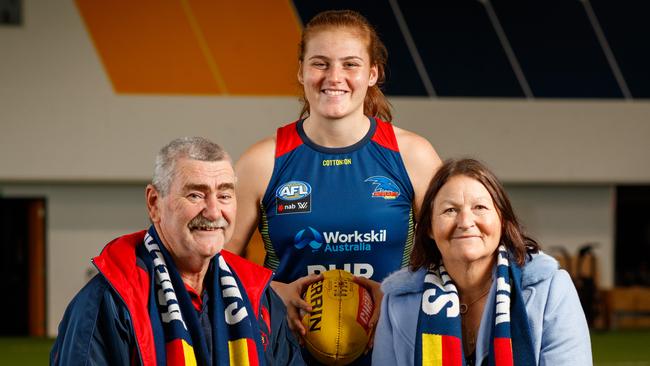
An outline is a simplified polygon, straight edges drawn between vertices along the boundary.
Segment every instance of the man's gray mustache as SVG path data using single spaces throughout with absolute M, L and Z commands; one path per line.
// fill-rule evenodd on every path
M 191 229 L 204 228 L 208 228 L 212 229 L 221 228 L 225 229 L 230 225 L 222 216 L 216 220 L 212 221 L 208 219 L 201 214 L 199 214 L 188 223 L 188 227 Z

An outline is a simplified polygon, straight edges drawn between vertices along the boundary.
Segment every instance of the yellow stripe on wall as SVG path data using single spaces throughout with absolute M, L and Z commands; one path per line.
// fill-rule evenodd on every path
M 250 0 L 242 1 L 220 0 L 187 0 L 195 18 L 202 29 L 202 33 L 225 82 L 229 94 L 244 95 L 296 95 L 298 91 L 297 74 L 297 46 L 300 39 L 300 24 L 288 0 Z
M 423 359 L 422 366 L 442 366 L 442 343 L 440 335 L 430 334 L 422 334 L 422 351 Z
M 215 61 L 203 34 L 203 32 L 194 15 L 188 0 L 180 0 L 184 12 L 190 25 L 204 57 L 205 57 L 206 61 L 214 79 L 222 93 L 227 94 L 228 92 L 222 75 Z
M 83 18 L 115 91 L 119 93 L 205 94 L 219 94 L 223 92 L 216 83 L 210 68 L 184 12 L 179 0 L 76 0 L 77 6 Z
M 75 0 L 80 13 L 115 91 L 120 93 L 253 95 L 297 95 L 299 91 L 297 80 L 297 49 L 301 26 L 290 2 L 286 0 L 253 0 L 241 1 L 207 0 Z

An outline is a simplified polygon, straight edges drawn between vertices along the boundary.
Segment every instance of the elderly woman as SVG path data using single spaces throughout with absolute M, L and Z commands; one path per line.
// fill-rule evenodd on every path
M 475 159 L 448 160 L 438 171 L 428 187 L 419 217 L 410 267 L 393 274 L 382 283 L 384 295 L 374 343 L 373 365 L 592 365 L 588 327 L 575 289 L 567 272 L 560 270 L 555 259 L 540 252 L 537 242 L 524 234 L 503 187 L 493 173 Z

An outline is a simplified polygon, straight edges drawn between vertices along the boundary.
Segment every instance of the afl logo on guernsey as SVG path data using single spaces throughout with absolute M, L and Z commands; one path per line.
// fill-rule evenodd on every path
M 371 195 L 374 198 L 382 198 L 386 200 L 391 200 L 395 199 L 400 196 L 400 191 L 399 187 L 395 184 L 393 180 L 383 176 L 373 176 L 366 179 L 365 182 L 369 182 L 374 185 L 374 189 Z
M 312 190 L 310 185 L 308 183 L 301 181 L 291 181 L 281 185 L 276 191 L 276 214 L 305 213 L 311 212 L 311 194 Z

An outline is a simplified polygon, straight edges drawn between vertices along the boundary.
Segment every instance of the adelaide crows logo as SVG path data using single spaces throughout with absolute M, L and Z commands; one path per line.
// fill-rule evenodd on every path
M 365 182 L 373 183 L 375 187 L 372 193 L 372 197 L 381 198 L 389 200 L 396 199 L 400 194 L 400 190 L 398 186 L 390 179 L 386 177 L 382 176 L 374 176 L 366 179 Z
M 295 235 L 294 240 L 294 246 L 298 249 L 303 249 L 308 245 L 314 250 L 319 249 L 323 244 L 323 240 L 322 236 L 318 231 L 311 227 L 307 227 L 307 229 L 302 229 Z

